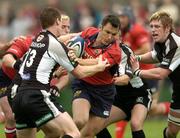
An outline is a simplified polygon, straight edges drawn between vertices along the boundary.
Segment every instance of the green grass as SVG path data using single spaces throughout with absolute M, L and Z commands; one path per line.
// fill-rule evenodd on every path
M 147 138 L 162 138 L 163 136 L 162 137 L 162 132 L 167 123 L 166 120 L 167 119 L 161 119 L 157 118 L 159 119 L 150 119 L 146 120 L 146 121 L 144 125 L 144 130 Z M 131 138 L 131 134 L 130 127 L 129 124 L 126 129 L 126 132 L 124 138 Z M 113 138 L 115 138 L 115 127 L 116 126 L 112 125 L 108 127 Z M 3 131 L 3 126 L 1 123 L 0 128 L 0 138 L 5 138 Z M 38 132 L 40 133 L 37 133 L 37 138 L 43 138 L 43 136 L 44 136 L 42 132 Z M 180 138 L 180 134 L 179 134 L 177 138 Z

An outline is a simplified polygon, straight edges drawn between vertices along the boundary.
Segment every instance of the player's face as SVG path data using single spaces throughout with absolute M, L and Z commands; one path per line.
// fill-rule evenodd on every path
M 68 19 L 62 19 L 61 24 L 62 22 L 62 35 L 69 34 L 70 32 L 70 20 Z
M 106 25 L 102 27 L 98 37 L 99 37 L 99 39 L 101 42 L 101 44 L 106 45 L 110 44 L 113 40 L 114 41 L 119 33 L 119 28 L 117 28 L 113 27 L 110 23 L 107 23 Z
M 57 30 L 58 36 L 57 37 L 61 36 L 62 34 L 63 36 L 62 31 L 62 23 L 60 19 L 57 19 L 56 23 L 57 21 Z
M 152 36 L 153 40 L 156 42 L 164 42 L 166 39 L 169 33 L 169 31 L 168 27 L 164 27 L 161 22 L 162 21 L 156 20 L 152 20 L 150 23 L 150 29 Z

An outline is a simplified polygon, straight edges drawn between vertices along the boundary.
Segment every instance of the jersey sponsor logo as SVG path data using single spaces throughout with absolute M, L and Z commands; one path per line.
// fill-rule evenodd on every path
M 32 42 L 31 47 L 38 48 L 46 47 L 45 46 L 45 44 L 43 43 Z

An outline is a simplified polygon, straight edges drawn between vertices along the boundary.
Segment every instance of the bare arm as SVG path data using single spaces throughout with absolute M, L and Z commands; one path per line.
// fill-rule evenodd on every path
M 58 39 L 60 41 L 66 44 L 67 44 L 68 41 L 72 38 L 81 34 L 81 32 L 77 33 L 72 33 L 60 36 Z
M 157 63 L 157 61 L 155 61 L 152 57 L 152 53 L 151 52 L 147 52 L 147 53 L 141 55 L 137 55 L 141 58 L 140 59 L 139 61 L 143 63 Z
M 107 63 L 107 60 L 103 61 L 102 56 L 103 55 L 99 56 L 98 60 L 98 64 L 89 66 L 84 66 L 78 65 L 72 72 L 72 74 L 78 78 L 82 78 L 94 75 L 95 74 L 98 72 L 104 71 L 106 67 L 108 67 L 111 65 Z
M 147 70 L 141 70 L 140 73 L 140 77 L 148 79 L 160 79 L 161 80 L 167 77 L 171 72 L 169 69 L 165 69 L 160 67 L 156 68 L 155 68 Z
M 98 59 L 88 59 L 76 58 L 75 62 L 76 61 L 81 65 L 83 66 L 88 65 L 86 66 L 90 65 L 94 65 L 98 64 Z
M 150 79 L 163 79 L 167 77 L 171 72 L 169 69 L 166 69 L 159 67 L 147 70 L 141 70 L 140 71 L 138 62 L 135 57 L 131 56 L 131 60 L 130 60 L 132 67 L 132 69 L 135 75 L 139 76 L 143 78 Z

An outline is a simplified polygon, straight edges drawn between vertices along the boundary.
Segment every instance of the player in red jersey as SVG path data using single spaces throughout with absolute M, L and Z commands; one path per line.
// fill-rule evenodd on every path
M 14 77 L 21 63 L 20 59 L 20 57 L 21 59 L 28 49 L 31 43 L 32 39 L 31 35 L 26 37 L 21 37 L 15 41 L 14 41 L 10 47 L 6 52 L 3 58 L 2 66 L 1 70 L 1 74 L 5 80 L 1 80 L 1 87 L 5 87 L 9 86 L 12 81 L 11 81 Z M 14 117 L 12 111 L 8 102 L 6 92 L 5 95 L 0 95 L 2 96 L 0 99 L 0 104 L 2 108 L 5 115 L 5 130 L 6 138 L 14 138 L 16 129 L 15 128 L 15 122 Z M 5 81 L 6 79 L 6 83 Z
M 123 7 L 123 9 L 119 11 L 118 12 L 119 17 L 121 24 L 121 29 L 122 35 L 121 35 L 123 43 L 124 43 L 131 47 L 131 48 L 134 52 L 136 55 L 143 54 L 151 50 L 151 45 L 150 34 L 146 29 L 145 27 L 135 22 L 135 18 L 133 14 L 132 9 L 129 7 Z M 168 111 L 169 113 L 169 108 L 170 104 L 171 103 L 167 102 L 158 103 L 158 98 L 159 92 L 157 92 L 157 88 L 158 84 L 157 81 L 153 80 L 146 80 L 146 82 L 148 86 L 151 90 L 153 94 L 152 96 L 153 98 L 152 105 L 150 110 L 150 114 L 157 115 L 167 115 Z M 125 132 L 125 128 L 127 124 L 127 121 L 121 121 L 117 123 L 116 124 L 116 137 L 119 138 L 123 138 L 124 132 Z M 149 69 L 154 68 L 154 65 L 150 64 L 144 64 L 140 63 L 140 68 L 143 69 Z M 106 134 L 108 135 L 106 130 L 105 129 L 106 132 L 100 134 L 102 135 L 98 135 L 98 138 L 100 138 L 106 136 Z
M 80 58 L 75 59 L 81 65 L 91 65 L 97 63 L 97 58 L 101 53 L 103 56 L 103 58 L 107 59 L 111 67 L 102 72 L 96 73 L 95 75 L 81 79 L 75 79 L 72 83 L 72 87 L 74 95 L 73 100 L 72 107 L 73 115 L 73 119 L 78 127 L 81 131 L 82 137 L 94 137 L 101 129 L 106 119 L 109 115 L 110 110 L 114 99 L 115 92 L 115 88 L 113 82 L 113 72 L 120 61 L 121 58 L 119 46 L 115 38 L 119 33 L 120 27 L 120 23 L 118 17 L 114 15 L 109 15 L 103 18 L 101 29 L 90 27 L 84 30 L 81 35 L 85 40 L 85 46 L 84 55 Z

